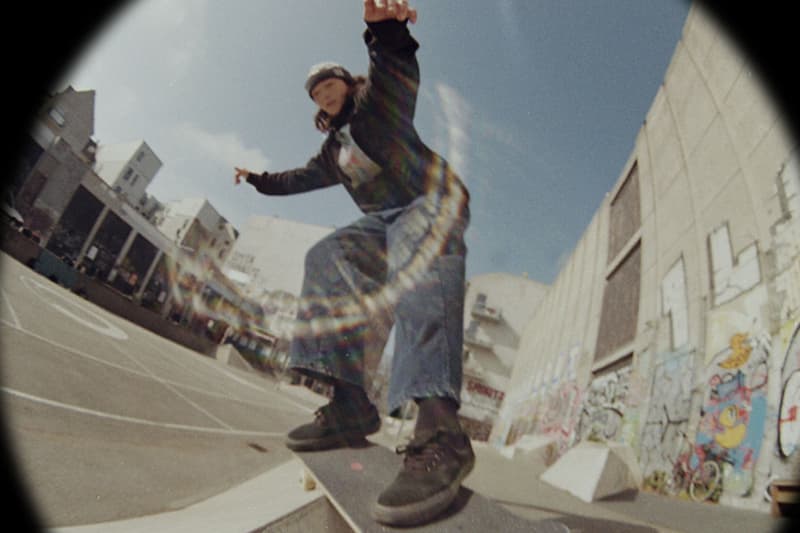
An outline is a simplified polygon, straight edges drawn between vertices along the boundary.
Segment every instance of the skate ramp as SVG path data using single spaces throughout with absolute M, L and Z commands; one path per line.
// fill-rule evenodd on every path
M 627 445 L 615 443 L 582 442 L 568 451 L 541 475 L 540 479 L 555 487 L 566 491 L 586 502 L 591 502 L 627 491 L 638 490 L 642 482 L 642 476 L 633 450 Z

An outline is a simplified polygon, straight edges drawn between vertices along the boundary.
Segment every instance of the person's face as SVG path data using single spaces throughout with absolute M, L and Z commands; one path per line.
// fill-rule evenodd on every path
M 347 98 L 348 87 L 347 83 L 338 78 L 328 78 L 319 82 L 312 88 L 311 97 L 316 104 L 331 117 L 338 115 L 342 108 Z

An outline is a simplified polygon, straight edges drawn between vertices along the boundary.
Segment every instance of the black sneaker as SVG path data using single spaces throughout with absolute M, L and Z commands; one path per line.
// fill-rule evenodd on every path
M 449 507 L 458 494 L 461 483 L 472 470 L 475 462 L 475 456 L 468 437 L 463 433 L 440 431 L 426 435 L 415 436 L 407 446 L 398 448 L 397 453 L 405 455 L 403 468 L 393 482 L 379 497 L 373 509 L 373 516 L 379 522 L 387 525 L 400 526 L 420 525 L 433 519 Z
M 303 451 L 322 450 L 341 447 L 345 447 L 363 442 L 365 437 L 376 432 L 380 429 L 381 421 L 376 407 L 368 401 L 362 402 L 353 402 L 333 401 L 315 411 L 315 418 L 313 422 L 297 427 L 288 434 L 286 444 L 288 448 L 297 451 Z

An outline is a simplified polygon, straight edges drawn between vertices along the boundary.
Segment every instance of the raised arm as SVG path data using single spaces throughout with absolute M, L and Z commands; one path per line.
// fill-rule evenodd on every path
M 273 173 L 265 172 L 259 174 L 243 168 L 235 167 L 234 183 L 238 185 L 243 180 L 252 185 L 260 192 L 267 195 L 287 195 L 300 193 L 335 185 L 339 183 L 330 171 L 326 169 L 323 161 L 324 155 L 320 154 L 309 160 L 306 166 L 286 171 Z
M 364 33 L 364 40 L 369 52 L 369 89 L 366 95 L 366 105 L 382 112 L 390 122 L 396 125 L 409 124 L 413 121 L 419 84 L 419 68 L 416 57 L 416 51 L 420 46 L 409 32 L 407 24 L 417 18 L 415 10 L 409 7 L 406 2 L 387 3 L 380 7 L 376 6 L 376 0 L 365 0 L 364 5 L 364 19 L 367 24 L 367 28 Z

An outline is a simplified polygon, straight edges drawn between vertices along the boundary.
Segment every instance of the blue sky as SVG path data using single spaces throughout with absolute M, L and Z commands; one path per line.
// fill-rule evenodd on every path
M 690 3 L 684 0 L 421 0 L 415 3 L 420 19 L 410 29 L 422 46 L 418 52 L 422 79 L 415 123 L 424 141 L 451 161 L 471 190 L 472 224 L 467 234 L 467 277 L 488 272 L 528 273 L 531 278 L 548 284 L 553 280 L 621 172 L 679 40 Z M 103 145 L 143 138 L 165 163 L 148 190 L 162 201 L 203 196 L 239 228 L 250 215 L 270 215 L 325 226 L 344 226 L 361 215 L 341 186 L 290 197 L 267 197 L 247 185 L 233 186 L 233 165 L 274 172 L 303 165 L 318 150 L 323 139 L 311 124 L 315 108 L 302 87 L 310 65 L 329 60 L 340 62 L 356 74 L 367 71 L 360 0 L 227 0 L 138 0 L 127 3 L 86 45 L 54 87 L 96 90 L 95 138 Z

